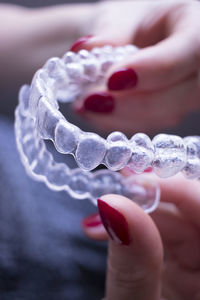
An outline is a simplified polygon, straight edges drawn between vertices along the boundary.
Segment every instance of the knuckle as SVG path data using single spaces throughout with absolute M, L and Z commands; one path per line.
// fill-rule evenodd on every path
M 127 266 L 124 266 L 124 268 L 118 267 L 119 266 L 109 264 L 108 267 L 108 272 L 111 279 L 112 277 L 112 281 L 119 287 L 122 287 L 128 290 L 130 289 L 134 289 L 134 287 L 142 286 L 146 285 L 145 284 L 149 279 L 149 272 L 141 269 L 135 269 L 135 270 L 127 268 Z

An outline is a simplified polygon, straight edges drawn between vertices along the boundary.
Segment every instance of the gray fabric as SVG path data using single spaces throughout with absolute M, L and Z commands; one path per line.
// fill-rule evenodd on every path
M 43 183 L 35 182 L 27 176 L 21 163 L 16 149 L 12 122 L 2 116 L 0 119 L 0 299 L 3 300 L 41 300 L 73 300 L 81 300 L 85 299 L 90 300 L 100 299 L 103 295 L 106 249 L 106 244 L 98 242 L 91 241 L 84 236 L 81 229 L 81 221 L 83 217 L 97 210 L 87 199 L 79 201 L 72 199 L 64 192 L 54 192 L 48 189 Z

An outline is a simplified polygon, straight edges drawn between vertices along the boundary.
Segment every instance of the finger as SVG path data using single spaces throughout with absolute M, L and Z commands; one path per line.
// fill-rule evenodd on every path
M 96 240 L 106 240 L 108 239 L 108 235 L 101 221 L 100 215 L 97 213 L 92 215 L 91 215 L 83 219 L 82 224 L 82 228 L 85 234 L 90 238 Z
M 95 93 L 90 95 L 89 101 L 90 107 L 88 104 L 88 97 L 80 101 L 81 103 L 82 115 L 86 117 L 98 127 L 102 128 L 102 123 L 104 129 L 124 131 L 133 134 L 135 130 L 148 132 L 147 131 L 162 127 L 163 128 L 175 125 L 182 119 L 184 115 L 190 111 L 197 109 L 199 105 L 197 100 L 199 95 L 198 84 L 198 77 L 195 75 L 180 82 L 180 83 L 164 89 L 160 91 L 142 93 L 136 92 L 131 92 L 121 93 L 117 95 L 112 93 L 113 104 L 114 108 L 112 112 L 108 113 L 99 113 L 102 104 L 102 111 L 106 104 L 107 98 L 110 101 L 109 97 L 105 97 L 102 92 L 102 97 L 95 98 Z M 79 105 L 76 102 L 75 105 Z
M 200 210 L 198 210 L 198 205 L 200 209 L 200 201 L 196 198 L 197 202 L 191 199 L 190 191 L 186 192 L 186 190 L 191 189 L 191 190 L 195 189 L 198 196 L 199 191 L 194 187 L 197 185 L 199 190 L 199 183 L 194 181 L 187 180 L 180 175 L 166 180 L 160 179 L 155 176 L 152 172 L 151 174 L 145 174 L 146 178 L 153 179 L 160 183 L 161 191 L 161 200 L 162 202 L 156 211 L 150 214 L 158 228 L 170 259 L 175 260 L 184 268 L 195 270 L 200 268 L 200 244 L 198 227 L 194 226 L 193 224 L 199 221 Z M 126 167 L 121 172 L 125 177 L 134 176 L 130 169 Z M 194 213 L 197 209 L 196 220 Z M 195 183 L 195 186 L 191 186 L 190 183 Z M 195 207 L 192 210 L 190 204 Z
M 200 182 L 196 180 L 189 180 L 185 178 L 180 174 L 179 174 L 174 177 L 163 180 L 163 179 L 158 178 L 157 181 L 159 183 L 161 190 L 161 202 L 173 203 L 186 218 L 194 224 L 195 223 L 200 229 L 200 217 L 199 219 L 200 213 Z
M 128 39 L 123 37 L 127 35 L 126 34 L 122 36 L 118 37 L 120 36 L 116 33 L 112 32 L 110 35 L 109 33 L 102 35 L 104 36 L 95 36 L 89 35 L 81 37 L 73 43 L 74 44 L 70 47 L 70 51 L 77 52 L 82 49 L 88 50 L 89 51 L 96 47 L 102 47 L 106 45 L 116 46 L 121 45 L 126 45 L 128 41 Z
M 167 259 L 176 261 L 184 268 L 195 270 L 200 269 L 200 246 L 199 233 L 196 227 L 189 222 L 173 207 L 165 204 L 163 207 L 162 203 L 159 208 L 154 212 L 151 215 L 158 228 L 161 235 L 164 247 L 167 251 Z
M 143 91 L 150 91 L 168 86 L 180 81 L 189 75 L 197 71 L 199 63 L 197 54 L 195 53 L 196 49 L 192 44 L 192 41 L 188 42 L 189 39 L 186 34 L 176 33 L 155 45 L 141 49 L 131 56 L 112 67 L 109 71 L 108 88 L 113 91 L 122 91 L 128 89 L 135 89 Z
M 138 90 L 153 90 L 162 88 L 170 85 L 183 79 L 197 70 L 199 65 L 199 60 L 196 51 L 196 47 L 194 47 L 190 32 L 179 33 L 176 32 L 165 39 L 152 46 L 140 49 L 132 56 L 113 66 L 109 71 L 108 89 L 118 91 L 135 87 Z M 125 45 L 130 41 L 126 34 L 120 36 L 112 32 L 112 35 L 108 33 L 107 35 L 102 36 L 92 37 L 82 44 L 79 44 L 76 48 L 76 52 L 82 48 L 89 50 L 95 47 L 100 47 L 106 45 L 110 45 L 114 46 Z
M 200 228 L 200 217 L 199 219 L 200 211 L 200 182 L 197 180 L 190 180 L 185 178 L 182 174 L 178 174 L 170 178 L 161 179 L 152 172 L 149 174 L 144 175 L 149 177 L 149 181 L 155 180 L 159 184 L 161 191 L 161 202 L 166 203 L 170 203 L 176 206 L 176 207 L 185 218 Z M 121 172 L 125 177 L 129 177 L 131 175 L 129 170 L 125 167 Z
M 106 300 L 132 300 L 134 296 L 134 300 L 145 300 L 147 299 L 158 300 L 160 296 L 160 277 L 161 273 L 163 252 L 162 245 L 159 234 L 154 224 L 151 219 L 146 213 L 130 200 L 124 197 L 117 195 L 107 195 L 98 200 L 98 207 L 102 222 L 109 235 L 109 243 L 108 264 L 107 275 Z
M 135 2 L 135 3 L 126 2 L 121 5 L 121 8 L 119 2 L 115 7 L 111 2 L 109 8 L 109 2 L 107 2 L 105 10 L 101 12 L 103 16 L 102 20 L 96 24 L 94 36 L 83 44 L 79 44 L 75 50 L 77 51 L 84 48 L 85 49 L 90 50 L 96 47 L 101 47 L 105 45 L 120 46 L 118 45 L 134 44 L 140 47 L 146 47 L 155 44 L 166 36 L 166 24 L 168 24 L 168 15 L 166 9 L 161 10 L 158 6 L 153 3 L 145 3 L 145 7 L 139 3 Z M 123 19 L 123 23 L 118 21 L 122 15 L 126 15 L 126 18 Z M 163 4 L 166 6 L 166 3 Z
M 167 262 L 167 267 L 165 272 L 164 275 L 163 282 L 164 280 L 163 289 L 163 295 L 165 292 L 165 299 L 189 299 L 187 300 L 193 299 L 197 300 L 200 299 L 200 288 L 199 284 L 200 276 L 200 271 L 197 270 L 191 271 L 189 273 L 188 269 L 178 264 L 174 263 L 174 261 L 170 261 L 172 262 Z

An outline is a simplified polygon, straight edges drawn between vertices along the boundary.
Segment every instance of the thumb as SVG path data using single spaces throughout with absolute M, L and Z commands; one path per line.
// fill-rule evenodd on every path
M 109 236 L 109 246 L 107 272 L 106 295 L 106 300 L 132 300 L 134 296 L 134 300 L 156 300 L 160 299 L 160 279 L 162 266 L 163 250 L 159 233 L 151 218 L 146 213 L 130 200 L 122 196 L 116 195 L 107 195 L 98 200 L 98 207 L 100 216 L 103 224 Z

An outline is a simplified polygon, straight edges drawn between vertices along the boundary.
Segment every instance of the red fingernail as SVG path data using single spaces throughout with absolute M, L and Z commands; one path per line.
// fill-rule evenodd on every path
M 148 167 L 148 168 L 144 170 L 144 172 L 149 173 L 153 171 L 153 168 L 152 167 Z
M 84 100 L 84 106 L 85 110 L 93 112 L 102 113 L 110 113 L 114 110 L 115 104 L 114 98 L 110 95 L 106 93 L 100 92 L 102 93 L 96 93 L 89 96 Z
M 102 200 L 98 198 L 97 203 L 98 201 L 98 207 L 100 216 L 103 224 L 108 233 L 112 240 L 116 241 L 117 243 L 125 245 L 129 245 L 131 241 L 130 238 L 129 232 L 128 225 L 125 218 L 119 211 L 112 207 Z
M 137 85 L 138 79 L 138 77 L 136 73 L 133 69 L 129 68 L 125 68 L 117 71 L 111 75 L 108 81 L 108 87 L 110 90 L 114 90 L 116 91 L 120 90 L 124 90 L 128 89 L 133 88 Z
M 95 214 L 94 214 L 84 219 L 82 222 L 83 227 L 95 227 L 101 225 L 102 225 L 101 219 L 99 214 L 97 213 Z
M 70 51 L 77 52 L 75 51 L 79 50 L 80 45 L 81 45 L 87 42 L 92 36 L 93 35 L 86 35 L 88 36 L 84 36 L 80 38 L 76 41 L 75 42 L 72 46 L 71 45 Z

